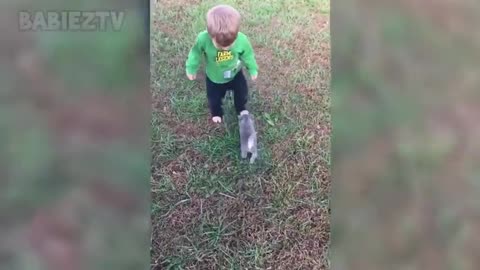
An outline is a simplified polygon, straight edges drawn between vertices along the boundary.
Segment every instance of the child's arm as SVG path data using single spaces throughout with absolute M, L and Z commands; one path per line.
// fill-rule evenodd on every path
M 256 62 L 255 55 L 253 48 L 250 42 L 247 37 L 246 42 L 246 47 L 243 53 L 240 57 L 240 58 L 245 64 L 246 68 L 254 81 L 257 78 L 258 72 L 258 66 Z
M 195 79 L 198 68 L 200 64 L 202 53 L 202 49 L 199 41 L 199 37 L 197 37 L 197 38 L 194 45 L 191 49 L 188 55 L 188 57 L 186 63 L 186 72 L 189 79 L 191 80 Z

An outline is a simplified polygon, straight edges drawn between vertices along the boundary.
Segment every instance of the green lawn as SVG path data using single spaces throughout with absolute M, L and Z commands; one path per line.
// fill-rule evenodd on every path
M 232 103 L 229 99 L 225 104 L 225 125 L 216 126 L 209 121 L 203 75 L 194 82 L 187 80 L 184 70 L 184 62 L 197 33 L 205 28 L 205 13 L 217 1 L 178 0 L 160 0 L 152 12 L 152 81 L 153 105 L 152 130 L 152 217 L 153 223 L 152 246 L 152 269 L 328 269 L 327 251 L 330 231 L 329 212 L 330 177 L 330 99 L 329 95 L 330 67 L 329 1 L 317 0 L 223 1 L 238 8 L 244 17 L 242 29 L 250 38 L 255 49 L 259 66 L 259 77 L 256 83 L 249 81 L 251 97 L 249 104 L 258 126 L 260 152 L 258 162 L 252 165 L 240 159 L 238 126 Z

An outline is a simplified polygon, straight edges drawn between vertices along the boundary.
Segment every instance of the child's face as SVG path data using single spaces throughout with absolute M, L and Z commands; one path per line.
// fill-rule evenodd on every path
M 214 40 L 216 39 L 212 39 L 214 45 L 217 49 L 226 50 L 230 49 L 232 46 L 233 45 L 225 46 L 221 46 Z

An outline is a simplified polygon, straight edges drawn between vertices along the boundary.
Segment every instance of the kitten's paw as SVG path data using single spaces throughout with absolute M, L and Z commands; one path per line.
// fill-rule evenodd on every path
M 252 154 L 251 158 L 250 159 L 250 164 L 253 164 L 257 158 L 257 154 Z

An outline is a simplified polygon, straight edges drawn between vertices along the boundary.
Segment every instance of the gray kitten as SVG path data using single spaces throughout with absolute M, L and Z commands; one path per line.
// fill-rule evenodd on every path
M 253 115 L 249 114 L 249 113 L 246 109 L 240 113 L 239 120 L 240 137 L 241 149 L 241 158 L 247 158 L 249 152 L 251 154 L 250 163 L 254 162 L 258 155 L 257 150 L 257 134 L 255 130 L 254 120 Z

